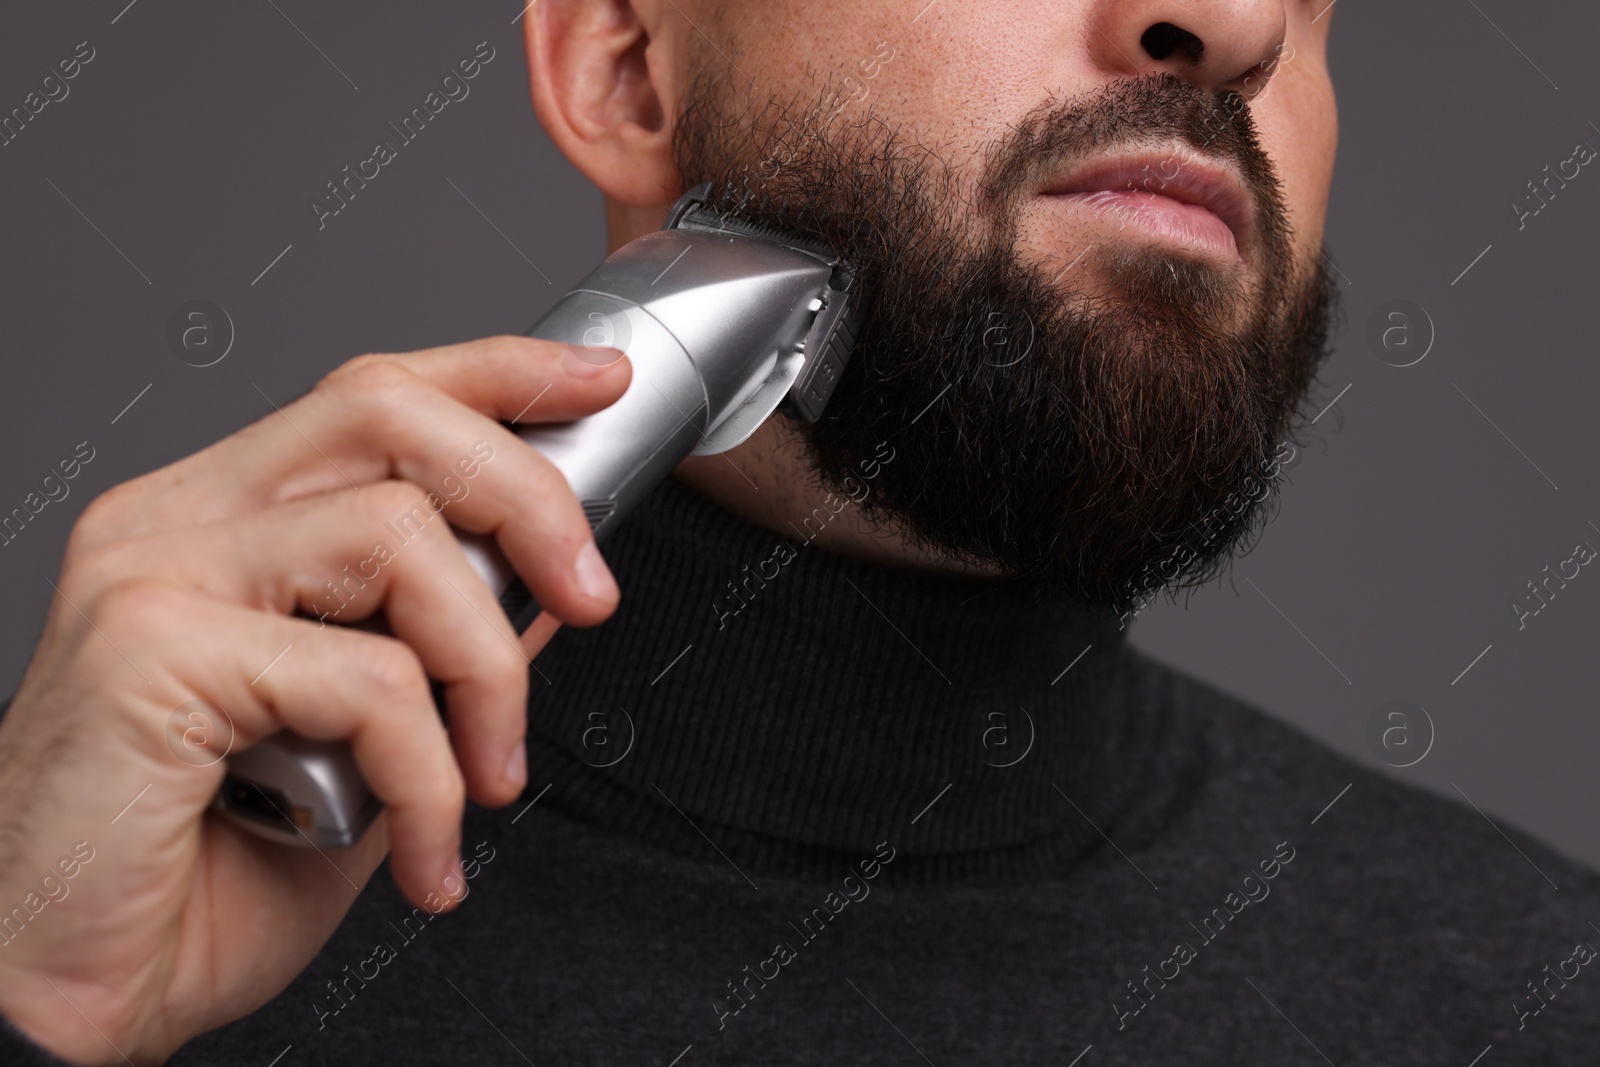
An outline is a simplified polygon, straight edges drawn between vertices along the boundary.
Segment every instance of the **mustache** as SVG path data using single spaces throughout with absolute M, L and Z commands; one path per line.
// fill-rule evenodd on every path
M 1252 223 L 1261 239 L 1267 275 L 1293 271 L 1291 236 L 1281 187 L 1241 93 L 1208 91 L 1166 72 L 1118 81 L 1071 98 L 1049 98 L 1007 125 L 1007 132 L 981 149 L 966 182 L 949 159 L 922 146 L 917 136 L 872 110 L 841 129 L 829 129 L 806 100 L 744 97 L 736 108 L 726 110 L 710 79 L 695 82 L 674 135 L 674 158 L 685 183 L 711 180 L 719 191 L 720 209 L 733 216 L 774 225 L 847 253 L 871 274 L 893 269 L 908 254 L 944 258 L 952 249 L 930 241 L 935 233 L 974 252 L 984 240 L 1014 237 L 1025 201 L 1054 176 L 1105 151 L 1150 143 L 1181 146 L 1160 166 L 1166 177 L 1197 157 L 1233 166 L 1252 196 Z M 952 209 L 966 214 L 981 226 L 948 227 Z
M 1119 81 L 1070 99 L 1045 101 L 1011 125 L 1011 131 L 987 149 L 981 171 L 976 207 L 1002 224 L 1012 218 L 1018 204 L 1054 176 L 1105 151 L 1146 143 L 1177 144 L 1183 147 L 1161 166 L 1182 167 L 1188 159 L 1203 158 L 1235 165 L 1254 198 L 1255 221 L 1270 247 L 1281 253 L 1287 240 L 1286 210 L 1280 183 L 1260 140 L 1245 97 L 1234 91 L 1210 92 L 1167 72 Z

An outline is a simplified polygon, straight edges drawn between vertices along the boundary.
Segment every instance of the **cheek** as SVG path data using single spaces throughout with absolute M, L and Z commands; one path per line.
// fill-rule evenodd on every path
M 739 23 L 738 49 L 748 54 L 763 93 L 823 106 L 824 116 L 838 111 L 829 133 L 836 137 L 871 117 L 903 130 L 906 139 L 939 146 L 942 155 L 963 171 L 977 162 L 974 157 L 1007 130 L 1007 123 L 1040 103 L 1049 88 L 1070 88 L 1081 80 L 1068 58 L 1072 43 L 1060 17 L 1041 17 L 1056 0 L 1031 0 L 995 5 L 923 0 L 760 0 L 754 15 Z
M 1332 86 L 1326 68 L 1319 58 L 1313 59 L 1305 49 L 1295 62 L 1285 66 L 1263 97 L 1252 105 L 1252 115 L 1260 131 L 1263 145 L 1280 179 L 1289 220 L 1303 241 L 1318 247 L 1321 243 L 1338 137 L 1337 114 Z

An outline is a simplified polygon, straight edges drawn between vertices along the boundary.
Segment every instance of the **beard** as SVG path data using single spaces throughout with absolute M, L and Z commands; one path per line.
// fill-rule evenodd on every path
M 996 568 L 1048 595 L 1124 612 L 1158 592 L 1203 584 L 1251 542 L 1276 503 L 1279 450 L 1324 356 L 1337 291 L 1317 254 L 1297 266 L 1278 184 L 1239 94 L 1210 93 L 1168 74 L 1121 82 L 1084 97 L 1041 105 L 982 153 L 976 180 L 967 180 L 939 151 L 864 109 L 838 119 L 836 94 L 816 101 L 757 101 L 699 64 L 673 132 L 675 161 L 685 187 L 713 181 L 725 213 L 827 245 L 860 267 L 871 307 L 851 359 L 821 420 L 793 425 L 823 486 L 838 493 L 887 438 L 895 452 L 859 505 L 868 523 L 896 525 L 914 547 L 959 567 Z M 1073 262 L 1034 264 L 1018 253 L 1025 207 L 1050 174 L 1098 149 L 1173 141 L 1239 169 L 1254 200 L 1252 272 L 1170 246 L 1109 242 L 1084 249 Z

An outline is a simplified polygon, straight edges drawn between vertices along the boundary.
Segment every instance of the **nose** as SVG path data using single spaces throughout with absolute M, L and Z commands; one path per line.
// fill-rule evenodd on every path
M 1117 73 L 1135 75 L 1166 71 L 1209 91 L 1235 90 L 1250 98 L 1258 94 L 1281 63 L 1286 31 L 1285 0 L 1101 0 L 1091 5 L 1093 26 L 1088 43 L 1102 66 Z

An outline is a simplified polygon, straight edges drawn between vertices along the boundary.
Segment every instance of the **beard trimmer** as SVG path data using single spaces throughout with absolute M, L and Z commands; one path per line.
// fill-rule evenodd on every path
M 632 362 L 633 377 L 624 396 L 606 409 L 570 422 L 513 427 L 515 433 L 559 468 L 582 505 L 599 542 L 687 456 L 720 454 L 744 442 L 775 411 L 808 423 L 819 419 L 846 367 L 865 313 L 857 267 L 824 248 L 718 210 L 708 182 L 680 198 L 662 229 L 638 238 L 614 252 L 529 331 L 527 335 L 584 348 L 620 348 Z M 310 741 L 285 730 L 228 759 L 228 772 L 212 806 L 240 827 L 277 842 L 300 847 L 339 848 L 356 844 L 382 807 L 361 778 L 347 742 Z M 541 610 L 491 538 L 456 531 L 471 563 L 496 594 L 518 634 L 523 632 Z

